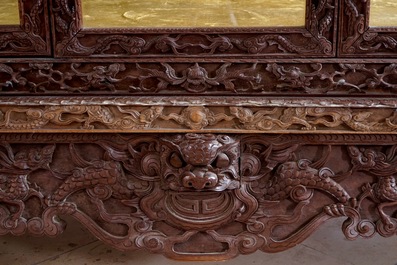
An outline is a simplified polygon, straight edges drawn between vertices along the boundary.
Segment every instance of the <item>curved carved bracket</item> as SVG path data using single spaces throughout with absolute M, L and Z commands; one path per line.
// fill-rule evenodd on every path
M 71 215 L 98 238 L 116 248 L 123 250 L 146 249 L 175 259 L 214 260 L 226 259 L 256 251 L 277 252 L 293 247 L 304 240 L 327 220 L 341 217 L 346 219 L 342 228 L 345 238 L 370 237 L 376 232 L 384 236 L 395 235 L 397 230 L 395 176 L 397 171 L 395 135 L 286 135 L 282 136 L 250 135 L 245 136 L 204 134 L 131 135 L 37 134 L 0 134 L 0 234 L 28 234 L 54 236 L 64 232 L 65 224 L 58 215 Z M 341 156 L 346 159 L 334 159 Z
M 370 55 L 375 55 L 385 57 L 395 57 L 397 46 L 397 29 L 389 28 L 371 28 L 369 24 L 370 6 L 370 1 L 364 0 L 344 0 L 341 4 L 341 24 L 340 28 L 341 42 L 339 54 L 345 56 Z
M 305 27 L 301 29 L 292 28 L 288 29 L 268 28 L 258 29 L 252 28 L 230 29 L 226 28 L 214 29 L 214 33 L 210 34 L 208 29 L 86 29 L 82 28 L 82 16 L 79 0 L 54 0 L 52 5 L 54 28 L 54 34 L 56 38 L 55 52 L 57 56 L 65 57 L 72 56 L 88 56 L 97 57 L 118 56 L 122 57 L 127 56 L 198 56 L 202 57 L 218 55 L 227 56 L 257 55 L 294 56 L 300 57 L 315 56 L 328 57 L 335 54 L 335 20 L 338 10 L 337 0 L 308 0 L 307 9 L 307 19 Z
M 4 56 L 41 55 L 51 55 L 50 37 L 48 17 L 48 12 L 47 0 L 37 0 L 27 1 L 19 0 L 20 12 L 20 19 L 21 23 L 19 27 L 11 26 L 2 27 L 0 30 L 0 56 Z

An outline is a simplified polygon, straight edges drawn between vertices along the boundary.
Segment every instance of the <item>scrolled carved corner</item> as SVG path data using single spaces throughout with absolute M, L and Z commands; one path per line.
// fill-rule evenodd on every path
M 376 55 L 389 58 L 394 56 L 397 46 L 397 41 L 396 34 L 393 32 L 384 28 L 371 27 L 369 24 L 370 6 L 370 1 L 364 1 L 344 0 L 341 4 L 341 12 L 342 14 L 341 19 L 342 23 L 340 29 L 341 38 L 340 53 L 343 56 L 354 56 L 368 54 L 377 54 Z
M 58 215 L 69 215 L 79 221 L 94 235 L 111 246 L 123 250 L 145 249 L 175 259 L 216 260 L 226 259 L 256 251 L 275 252 L 286 250 L 303 241 L 323 223 L 332 218 L 346 218 L 342 230 L 347 238 L 371 237 L 375 232 L 387 237 L 397 233 L 396 203 L 395 176 L 397 171 L 395 135 L 277 135 L 168 134 L 164 135 L 62 134 L 2 134 L 0 145 L 0 234 L 20 235 L 26 233 L 37 235 L 56 236 L 64 231 L 65 225 Z

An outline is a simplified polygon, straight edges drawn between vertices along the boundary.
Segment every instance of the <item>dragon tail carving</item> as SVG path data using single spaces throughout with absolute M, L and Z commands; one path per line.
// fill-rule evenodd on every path
M 318 169 L 311 167 L 311 161 L 304 159 L 297 161 L 289 161 L 282 164 L 278 167 L 274 175 L 266 184 L 263 188 L 264 194 L 264 199 L 269 200 L 282 200 L 289 196 L 290 192 L 297 186 L 303 186 L 312 189 L 316 189 L 324 191 L 337 199 L 342 203 L 346 203 L 350 198 L 349 194 L 345 191 L 343 187 L 331 178 L 335 175 L 330 169 L 325 167 Z

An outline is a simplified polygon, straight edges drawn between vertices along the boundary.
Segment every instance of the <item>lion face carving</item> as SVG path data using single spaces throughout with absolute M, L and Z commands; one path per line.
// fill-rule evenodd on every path
M 220 135 L 198 134 L 187 134 L 165 141 L 161 156 L 163 164 L 162 175 L 162 188 L 177 191 L 221 191 L 229 189 L 235 189 L 239 187 L 240 183 L 238 171 L 238 167 L 239 147 L 238 142 L 228 136 Z

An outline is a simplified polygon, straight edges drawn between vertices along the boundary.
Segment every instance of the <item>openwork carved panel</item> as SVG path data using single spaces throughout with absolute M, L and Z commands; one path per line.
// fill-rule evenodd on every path
M 346 238 L 371 237 L 375 232 L 388 237 L 397 232 L 395 181 L 396 165 L 396 137 L 391 135 L 256 135 L 182 134 L 153 135 L 49 134 L 0 134 L 0 234 L 20 235 L 26 233 L 42 236 L 56 236 L 64 231 L 65 224 L 58 216 L 70 215 L 83 224 L 95 236 L 114 247 L 123 250 L 145 249 L 177 259 L 225 259 L 259 250 L 267 252 L 278 252 L 294 246 L 305 239 L 323 223 L 332 218 L 346 218 L 342 230 Z
M 253 62 L 247 61 L 219 63 L 211 62 L 181 63 L 151 62 L 78 62 L 74 63 L 48 60 L 40 62 L 25 60 L 19 63 L 0 62 L 0 88 L 2 94 L 32 94 L 36 95 L 49 94 L 101 94 L 106 93 L 110 95 L 146 95 L 150 94 L 163 95 L 185 94 L 194 95 L 212 95 L 222 93 L 222 95 L 264 95 L 273 96 L 297 94 L 312 95 L 372 95 L 388 96 L 396 94 L 397 86 L 397 64 L 391 60 L 385 60 L 375 63 L 371 60 L 353 61 L 325 62 L 321 60 L 301 60 L 296 63 L 285 61 L 259 61 Z
M 130 29 L 83 29 L 82 24 L 82 14 L 79 0 L 53 0 L 51 9 L 53 14 L 54 32 L 56 39 L 55 54 L 62 57 L 79 56 L 99 57 L 151 56 L 149 55 L 178 57 L 195 56 L 205 57 L 212 56 L 240 56 L 244 55 L 255 56 L 261 55 L 306 57 L 311 56 L 329 57 L 335 54 L 335 23 L 338 10 L 338 3 L 334 0 L 307 0 L 307 20 L 304 28 L 222 28 L 212 29 L 204 28 L 182 29 L 178 28 L 168 29 Z
M 47 0 L 33 0 L 29 1 L 19 0 L 14 0 L 19 2 L 20 12 L 20 25 L 10 26 L 0 26 L 0 56 L 2 57 L 34 55 L 49 55 L 51 54 L 49 26 L 48 9 L 48 5 Z

